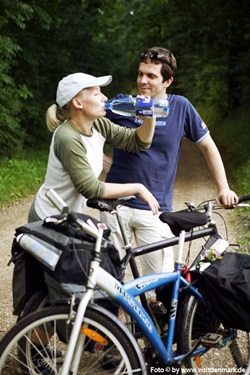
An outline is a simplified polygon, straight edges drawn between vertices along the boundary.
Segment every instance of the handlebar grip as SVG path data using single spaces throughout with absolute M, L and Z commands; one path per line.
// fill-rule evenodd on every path
M 66 203 L 67 202 L 64 202 L 62 198 L 58 195 L 54 189 L 51 189 L 46 192 L 46 195 L 48 198 L 59 211 L 60 212 L 65 214 L 69 212 L 69 208 Z
M 245 202 L 246 201 L 250 201 L 250 195 L 246 195 L 238 197 L 238 203 Z
M 87 206 L 91 208 L 96 208 L 100 211 L 105 212 L 111 212 L 112 210 L 112 206 L 111 204 L 112 200 L 108 200 L 106 204 L 103 199 L 101 202 L 99 199 L 92 198 L 94 199 L 87 200 Z

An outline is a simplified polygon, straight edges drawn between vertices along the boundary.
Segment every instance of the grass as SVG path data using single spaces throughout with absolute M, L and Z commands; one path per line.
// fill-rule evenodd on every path
M 45 176 L 48 153 L 48 148 L 38 150 L 30 149 L 18 152 L 10 159 L 6 158 L 2 158 L 0 162 L 0 208 L 6 205 L 10 205 L 20 199 L 26 197 L 30 194 L 35 193 L 43 181 Z
M 241 252 L 250 254 L 250 224 L 249 220 L 250 212 L 250 208 L 246 208 L 239 212 L 234 215 L 234 218 L 235 224 L 237 231 L 237 242 L 240 246 Z

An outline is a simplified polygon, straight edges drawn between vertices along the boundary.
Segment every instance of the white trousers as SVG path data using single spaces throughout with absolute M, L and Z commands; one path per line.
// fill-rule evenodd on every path
M 121 217 L 126 230 L 129 242 L 131 243 L 133 237 L 137 247 L 138 246 L 150 244 L 173 236 L 173 235 L 168 225 L 160 221 L 159 216 L 154 216 L 152 212 L 148 210 L 143 210 L 131 208 L 123 205 L 119 210 L 119 214 Z M 141 266 L 143 275 L 154 273 L 158 273 L 170 271 L 173 271 L 174 267 L 174 261 L 173 248 L 170 247 L 162 249 L 137 257 L 140 258 Z M 111 240 L 119 251 L 121 259 L 125 254 L 124 243 L 117 221 L 116 216 L 109 213 L 101 212 L 101 221 L 107 224 L 111 231 Z

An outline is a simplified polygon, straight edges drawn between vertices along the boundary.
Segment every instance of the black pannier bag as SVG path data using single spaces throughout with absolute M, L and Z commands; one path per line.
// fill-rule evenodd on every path
M 47 288 L 44 279 L 44 271 L 42 265 L 38 263 L 36 259 L 28 253 L 21 248 L 15 238 L 14 238 L 11 251 L 12 253 L 12 259 L 14 266 L 12 281 L 12 288 L 13 310 L 13 314 L 19 316 L 21 313 L 26 303 L 33 294 L 38 290 Z
M 30 296 L 41 287 L 47 287 L 51 303 L 65 302 L 73 292 L 79 298 L 85 290 L 86 281 L 90 263 L 96 240 L 84 232 L 79 230 L 76 223 L 65 220 L 62 215 L 56 215 L 41 221 L 33 222 L 17 228 L 12 246 L 12 253 L 14 265 L 13 282 L 13 300 L 14 314 L 19 315 Z M 48 244 L 55 253 L 58 258 L 57 264 L 53 267 L 47 266 L 45 262 L 38 260 L 32 255 L 21 247 L 16 238 L 23 234 L 27 234 L 38 241 L 43 245 Z M 123 273 L 118 251 L 108 239 L 110 232 L 107 228 L 104 232 L 102 244 L 101 261 L 101 267 L 119 280 L 121 280 Z M 80 219 L 86 222 L 89 220 L 96 226 L 100 224 L 97 220 L 87 215 L 81 214 L 77 214 Z M 100 297 L 97 292 L 96 298 Z
M 219 259 L 215 261 L 207 268 L 203 272 L 192 271 L 194 279 L 199 278 L 205 286 L 205 297 L 211 305 L 213 311 L 224 326 L 230 328 L 234 328 L 249 332 L 250 330 L 250 255 L 246 254 L 228 252 Z

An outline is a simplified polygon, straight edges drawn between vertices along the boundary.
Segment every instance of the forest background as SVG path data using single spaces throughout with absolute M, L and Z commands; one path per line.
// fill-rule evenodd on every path
M 250 138 L 249 125 L 250 105 L 250 4 L 248 0 L 150 0 L 146 2 L 139 0 L 78 0 L 71 2 L 64 0 L 24 1 L 0 0 L 0 208 L 36 191 L 44 177 L 51 135 L 45 127 L 45 111 L 54 102 L 57 83 L 65 75 L 79 71 L 98 76 L 111 74 L 113 78 L 112 84 L 102 91 L 110 98 L 119 92 L 128 93 L 137 93 L 136 82 L 139 52 L 153 46 L 162 46 L 171 50 L 177 58 L 178 66 L 177 77 L 168 92 L 186 96 L 198 110 L 207 124 L 222 154 L 231 185 L 241 194 L 249 193 L 250 161 L 249 148 Z

